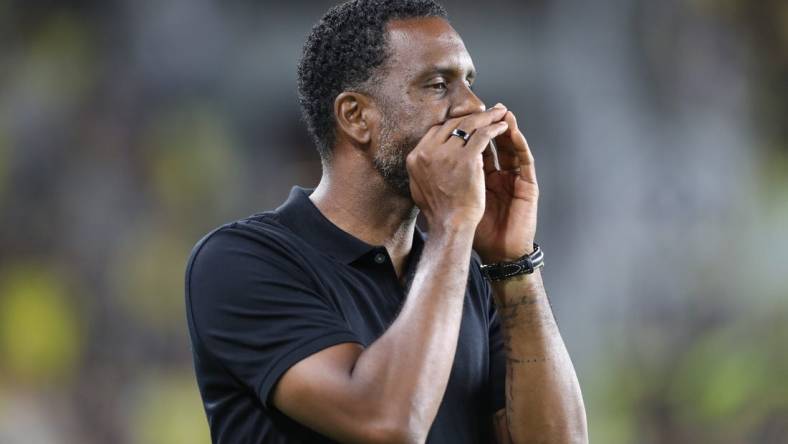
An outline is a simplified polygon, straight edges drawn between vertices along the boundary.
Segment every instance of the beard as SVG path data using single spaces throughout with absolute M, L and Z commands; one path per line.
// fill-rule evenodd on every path
M 397 137 L 395 126 L 390 120 L 386 120 L 381 131 L 381 140 L 380 145 L 373 159 L 373 165 L 383 179 L 385 184 L 400 196 L 412 199 L 410 188 L 410 183 L 406 163 L 406 158 L 410 151 L 415 148 L 421 138 L 411 134 L 404 136 Z

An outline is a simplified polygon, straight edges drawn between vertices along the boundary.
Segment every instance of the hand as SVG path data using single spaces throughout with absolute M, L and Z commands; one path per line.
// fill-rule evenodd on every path
M 509 125 L 507 131 L 495 138 L 500 169 L 496 171 L 493 152 L 489 149 L 483 153 L 485 178 L 486 196 L 485 211 L 477 227 L 473 246 L 485 264 L 503 261 L 513 261 L 532 251 L 537 222 L 538 187 L 533 158 L 526 140 L 518 127 L 514 114 L 507 110 L 503 120 Z
M 483 158 L 481 154 L 491 139 L 504 133 L 508 127 L 508 123 L 502 120 L 507 111 L 502 105 L 485 111 L 447 120 L 444 124 L 433 126 L 407 156 L 406 163 L 410 179 L 410 187 L 413 200 L 426 217 L 431 230 L 466 228 L 474 231 L 485 210 Z M 461 138 L 451 135 L 451 131 L 458 128 L 471 135 L 466 143 Z

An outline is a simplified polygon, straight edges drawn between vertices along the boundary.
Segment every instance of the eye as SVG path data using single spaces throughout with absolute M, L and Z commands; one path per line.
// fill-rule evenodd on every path
M 447 85 L 445 82 L 441 81 L 429 85 L 429 87 L 437 91 L 443 91 L 447 89 Z

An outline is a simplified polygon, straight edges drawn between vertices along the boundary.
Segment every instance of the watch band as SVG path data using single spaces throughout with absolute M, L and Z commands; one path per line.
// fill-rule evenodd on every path
M 544 266 L 544 255 L 538 244 L 534 243 L 534 249 L 532 253 L 527 254 L 512 262 L 498 262 L 481 266 L 481 271 L 485 278 L 491 281 L 499 281 L 523 274 L 530 274 L 535 270 Z

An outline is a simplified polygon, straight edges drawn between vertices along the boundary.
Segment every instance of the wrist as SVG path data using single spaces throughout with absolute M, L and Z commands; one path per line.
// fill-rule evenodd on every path
M 511 249 L 507 251 L 490 251 L 476 245 L 474 247 L 483 264 L 489 264 L 505 262 L 513 262 L 526 255 L 531 255 L 534 251 L 534 242 L 528 242 L 529 247 L 525 248 Z
M 530 274 L 544 266 L 544 254 L 537 244 L 533 242 L 533 252 L 527 253 L 512 261 L 502 261 L 490 263 L 484 263 L 481 267 L 482 274 L 490 281 L 498 281 L 510 279 L 517 276 L 525 274 Z
M 489 282 L 491 287 L 495 301 L 497 307 L 502 308 L 515 304 L 522 301 L 524 296 L 536 298 L 540 298 L 545 296 L 544 286 L 541 274 L 541 270 L 537 270 L 532 273 L 520 275 L 506 280 Z M 534 303 L 538 299 L 533 299 Z
M 428 236 L 427 240 L 432 241 L 445 247 L 452 245 L 467 245 L 469 252 L 472 247 L 474 230 L 464 226 L 450 225 L 448 226 L 429 226 Z
M 468 237 L 473 240 L 478 222 L 470 218 L 459 215 L 456 215 L 439 220 L 428 220 L 429 231 L 431 236 L 451 238 L 463 237 L 462 238 Z

